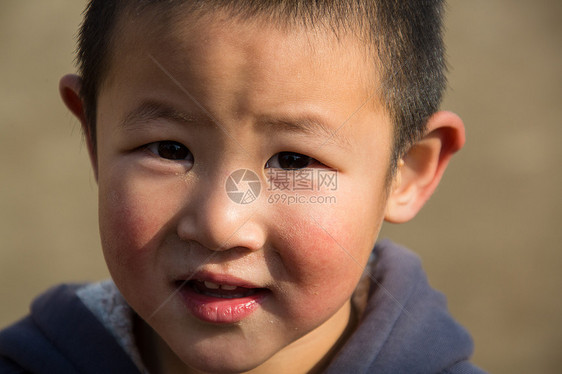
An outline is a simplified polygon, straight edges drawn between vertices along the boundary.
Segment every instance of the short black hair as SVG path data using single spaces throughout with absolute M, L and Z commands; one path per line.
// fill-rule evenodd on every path
M 446 84 L 446 66 L 442 33 L 443 25 L 444 0 L 218 0 L 91 0 L 88 4 L 80 31 L 77 60 L 83 83 L 80 95 L 84 101 L 87 124 L 94 148 L 96 144 L 96 113 L 99 90 L 108 73 L 112 42 L 119 17 L 128 9 L 135 12 L 128 12 L 129 18 L 147 9 L 163 12 L 180 5 L 192 11 L 212 12 L 219 9 L 229 11 L 232 16 L 244 19 L 260 17 L 279 24 L 291 25 L 295 24 L 313 28 L 323 24 L 336 31 L 351 31 L 357 33 L 373 53 L 373 66 L 377 68 L 381 78 L 381 90 L 376 94 L 389 114 L 394 126 L 394 146 L 391 169 L 394 170 L 397 161 L 424 133 L 427 120 L 439 107 Z

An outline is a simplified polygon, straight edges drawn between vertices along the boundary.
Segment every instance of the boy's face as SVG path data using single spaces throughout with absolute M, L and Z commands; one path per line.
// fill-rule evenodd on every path
M 204 18 L 195 21 L 187 17 L 161 29 L 147 21 L 124 22 L 123 37 L 117 38 L 109 71 L 98 100 L 98 169 L 100 225 L 104 254 L 114 280 L 129 303 L 186 365 L 207 371 L 243 371 L 258 366 L 288 345 L 333 345 L 349 321 L 349 301 L 374 244 L 384 216 L 386 200 L 386 181 L 392 142 L 392 124 L 370 97 L 376 76 L 355 39 L 343 36 L 339 42 L 325 33 L 300 30 L 283 31 L 272 27 Z M 262 185 L 258 199 L 248 204 L 235 203 L 226 192 L 228 175 L 241 168 L 255 171 Z M 301 190 L 292 185 L 285 189 L 284 178 L 296 175 L 282 168 L 306 166 L 313 176 L 306 179 L 313 187 Z M 337 169 L 337 184 L 320 186 L 319 177 L 323 172 L 334 174 Z M 288 204 L 288 199 L 300 197 L 299 203 Z

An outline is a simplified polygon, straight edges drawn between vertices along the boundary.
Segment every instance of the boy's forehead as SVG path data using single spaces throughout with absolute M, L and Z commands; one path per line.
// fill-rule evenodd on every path
M 376 55 L 372 53 L 371 45 L 355 33 L 336 29 L 324 24 L 316 26 L 290 25 L 279 22 L 273 22 L 261 16 L 243 18 L 221 9 L 205 12 L 194 12 L 179 5 L 171 8 L 152 6 L 141 12 L 122 12 L 117 23 L 110 47 L 107 76 L 111 74 L 111 67 L 117 59 L 131 55 L 140 48 L 150 45 L 159 49 L 166 49 L 181 54 L 188 54 L 194 50 L 203 48 L 208 51 L 219 51 L 223 54 L 233 53 L 229 46 L 247 46 L 250 52 L 243 56 L 247 58 L 259 56 L 264 57 L 277 53 L 282 45 L 289 46 L 292 54 L 307 53 L 315 54 L 320 65 L 345 58 L 355 66 L 349 66 L 348 71 L 363 80 L 366 93 L 370 95 L 378 87 L 379 76 Z

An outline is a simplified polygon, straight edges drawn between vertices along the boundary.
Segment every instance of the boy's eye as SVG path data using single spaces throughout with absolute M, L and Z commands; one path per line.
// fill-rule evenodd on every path
M 147 149 L 156 155 L 162 158 L 170 160 L 182 160 L 189 161 L 193 162 L 193 156 L 191 152 L 188 148 L 181 144 L 173 141 L 162 141 L 158 142 L 152 143 L 147 146 Z
M 278 168 L 286 170 L 290 170 L 301 169 L 308 167 L 316 161 L 314 158 L 301 154 L 293 152 L 280 152 L 275 155 L 268 160 L 265 166 L 267 168 Z

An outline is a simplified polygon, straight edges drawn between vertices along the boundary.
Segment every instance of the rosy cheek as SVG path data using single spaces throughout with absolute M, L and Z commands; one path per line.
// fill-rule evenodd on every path
M 145 256 L 149 256 L 155 240 L 162 225 L 157 216 L 158 203 L 156 199 L 125 189 L 120 191 L 114 190 L 100 195 L 100 230 L 104 252 L 121 265 L 139 264 Z
M 349 228 L 345 226 L 331 225 L 326 222 L 318 222 L 313 220 L 299 226 L 300 230 L 291 236 L 291 240 L 284 244 L 286 252 L 281 254 L 284 259 L 286 271 L 290 273 L 290 277 L 303 285 L 302 290 L 318 295 L 319 290 L 329 288 L 334 291 L 340 292 L 344 291 L 348 292 L 353 285 L 355 279 L 361 272 L 360 258 L 353 258 L 358 257 L 354 250 L 345 247 L 356 247 L 355 243 L 350 242 L 348 232 Z

